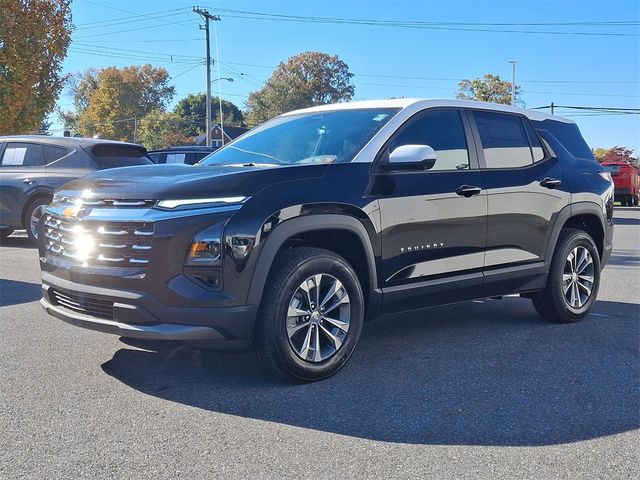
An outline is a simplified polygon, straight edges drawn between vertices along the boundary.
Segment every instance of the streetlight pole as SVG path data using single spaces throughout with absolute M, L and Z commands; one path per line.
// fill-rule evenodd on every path
M 221 90 L 219 87 L 219 96 L 218 94 L 219 102 L 220 123 L 221 135 L 221 145 L 224 146 L 224 131 L 223 120 L 222 97 Z M 224 77 L 220 78 L 220 77 L 211 81 L 211 84 L 218 81 L 225 80 L 229 82 L 233 82 L 234 80 L 233 78 L 229 77 Z
M 515 100 L 516 88 L 515 79 L 516 65 L 516 61 L 513 60 L 508 62 L 512 65 L 512 71 L 511 92 L 511 105 L 515 107 Z

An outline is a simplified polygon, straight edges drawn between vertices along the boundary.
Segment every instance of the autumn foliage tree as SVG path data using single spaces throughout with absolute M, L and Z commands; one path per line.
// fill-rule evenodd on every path
M 142 66 L 131 66 L 122 68 L 110 67 L 100 70 L 89 70 L 76 75 L 76 83 L 71 85 L 76 111 L 64 113 L 63 118 L 75 128 L 81 135 L 128 141 L 134 141 L 135 128 L 140 120 L 148 114 L 155 111 L 163 112 L 175 94 L 175 88 L 169 84 L 170 78 L 167 70 L 146 64 Z
M 595 148 L 594 154 L 598 162 L 602 163 L 619 162 L 628 162 L 634 165 L 638 166 L 638 158 L 633 157 L 633 150 L 620 146 L 616 146 L 609 149 Z
M 64 78 L 60 76 L 61 64 L 66 55 L 71 36 L 72 27 L 69 0 L 0 0 L 0 134 L 16 134 L 38 131 L 46 117 L 54 108 L 56 100 L 63 85 Z
M 194 136 L 199 134 L 205 130 L 206 116 L 206 95 L 204 93 L 190 94 L 177 102 L 173 112 L 186 121 L 184 124 L 188 134 Z M 233 103 L 222 99 L 223 125 L 240 126 L 244 126 L 244 116 L 240 109 Z M 212 123 L 220 123 L 219 104 L 219 97 L 211 97 L 212 109 Z
M 355 87 L 349 82 L 353 76 L 349 71 L 348 65 L 337 56 L 319 52 L 305 52 L 289 58 L 286 63 L 280 63 L 260 91 L 252 92 L 246 102 L 247 116 L 247 123 L 252 126 L 263 122 L 282 113 L 296 109 L 325 104 L 348 101 L 354 96 Z
M 472 100 L 511 105 L 511 82 L 503 81 L 498 75 L 486 74 L 481 78 L 477 78 L 470 80 L 466 79 L 461 81 L 458 85 L 458 92 L 456 98 L 464 100 Z M 516 84 L 515 100 L 516 98 L 516 105 L 525 106 L 521 99 L 520 87 Z
M 171 146 L 190 145 L 195 145 L 195 137 L 190 132 L 188 122 L 177 114 L 173 112 L 163 112 L 155 110 L 146 115 L 141 121 L 139 127 L 137 140 L 149 150 L 162 148 Z

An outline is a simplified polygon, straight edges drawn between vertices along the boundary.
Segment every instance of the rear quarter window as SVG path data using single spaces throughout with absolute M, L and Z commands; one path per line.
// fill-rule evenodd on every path
M 100 169 L 113 168 L 128 166 L 143 165 L 154 164 L 148 156 L 144 148 L 127 145 L 109 144 L 97 145 L 91 148 L 91 154 Z
M 591 160 L 595 160 L 591 150 L 582 136 L 576 124 L 552 120 L 545 120 L 541 121 L 532 121 L 535 128 L 549 131 L 574 157 Z
M 71 152 L 68 149 L 61 147 L 50 145 L 43 145 L 44 157 L 47 165 L 58 160 Z

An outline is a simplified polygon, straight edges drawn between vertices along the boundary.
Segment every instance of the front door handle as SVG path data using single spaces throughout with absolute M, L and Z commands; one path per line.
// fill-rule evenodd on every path
M 28 185 L 31 185 L 36 182 L 30 178 L 26 178 L 23 180 L 23 184 L 24 183 Z
M 562 183 L 561 180 L 548 177 L 545 177 L 540 183 L 540 185 L 546 188 L 553 189 L 560 185 Z
M 456 194 L 462 196 L 467 197 L 467 198 L 481 193 L 482 189 L 479 187 L 467 185 L 462 185 L 456 190 Z

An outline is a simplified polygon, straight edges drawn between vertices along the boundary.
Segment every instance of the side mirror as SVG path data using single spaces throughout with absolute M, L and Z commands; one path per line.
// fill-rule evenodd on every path
M 424 170 L 431 169 L 434 165 L 436 161 L 436 153 L 432 147 L 427 145 L 403 145 L 394 149 L 389 155 L 389 159 L 385 166 L 386 170 Z

